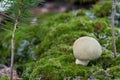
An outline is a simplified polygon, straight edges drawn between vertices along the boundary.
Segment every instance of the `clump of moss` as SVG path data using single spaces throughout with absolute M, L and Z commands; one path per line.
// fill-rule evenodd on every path
M 87 74 L 87 67 L 80 66 L 73 64 L 74 60 L 73 55 L 61 55 L 61 56 L 54 58 L 48 58 L 50 57 L 43 58 L 39 61 L 37 63 L 35 67 L 35 68 L 31 74 L 30 79 L 38 77 L 41 75 L 42 79 L 46 80 L 48 79 L 57 80 L 55 79 L 59 80 L 64 79 L 64 77 L 72 76 L 73 77 L 81 74 L 82 77 L 86 77 L 89 76 L 85 74 Z
M 111 72 L 113 71 L 112 70 L 116 70 L 120 69 L 118 67 L 114 67 L 116 64 L 116 66 L 120 64 L 118 61 L 119 57 L 115 59 L 112 54 L 107 52 L 103 52 L 102 56 L 98 59 L 97 60 L 91 61 L 87 67 L 83 66 L 77 65 L 74 63 L 75 59 L 73 56 L 73 54 L 62 54 L 58 56 L 52 57 L 54 56 L 51 56 L 55 54 L 48 54 L 48 55 L 43 57 L 38 61 L 34 65 L 32 69 L 31 68 L 32 72 L 30 75 L 30 79 L 40 77 L 45 80 L 49 79 L 56 80 L 56 79 L 59 80 L 64 79 L 66 77 L 70 77 L 75 78 L 75 76 L 80 76 L 81 78 L 81 80 L 84 80 L 89 78 L 102 79 L 108 80 L 109 79 L 115 79 L 119 77 L 118 74 L 117 76 L 117 71 L 115 71 L 116 73 L 116 74 Z M 30 67 L 29 65 L 28 67 Z M 118 62 L 115 62 L 116 61 Z M 112 68 L 113 67 L 115 68 Z
M 6 76 L 1 78 L 0 79 L 1 80 L 8 80 L 8 77 Z
M 30 71 L 31 72 L 30 77 L 30 79 L 38 77 L 40 77 L 45 80 L 49 79 L 56 80 L 56 79 L 59 80 L 66 78 L 64 77 L 72 76 L 73 79 L 76 76 L 80 76 L 83 80 L 93 77 L 97 79 L 109 79 L 109 78 L 108 74 L 107 76 L 104 75 L 106 69 L 113 66 L 119 64 L 119 60 L 116 64 L 114 64 L 115 59 L 114 61 L 112 54 L 107 52 L 103 52 L 103 55 L 98 59 L 94 61 L 91 61 L 88 67 L 81 66 L 79 65 L 75 65 L 74 60 L 75 62 L 75 60 L 72 53 L 72 46 L 74 41 L 78 38 L 82 36 L 91 36 L 95 38 L 100 41 L 103 46 L 106 46 L 104 45 L 108 43 L 106 41 L 105 43 L 106 37 L 110 43 L 111 38 L 110 31 L 110 27 L 109 23 L 111 23 L 106 19 L 100 18 L 93 20 L 92 21 L 89 17 L 83 16 L 72 16 L 72 14 L 70 13 L 63 15 L 70 19 L 66 22 L 64 22 L 64 18 L 61 18 L 60 14 L 57 16 L 56 14 L 56 19 L 52 19 L 53 21 L 51 25 L 51 17 L 47 18 L 47 21 L 43 23 L 40 27 L 42 27 L 47 30 L 45 30 L 41 32 L 46 33 L 44 36 L 44 33 L 42 38 L 40 44 L 38 44 L 39 47 L 37 51 L 38 51 L 38 55 L 40 55 L 39 60 L 33 65 L 37 65 L 35 66 L 33 66 Z M 93 74 L 91 73 L 96 72 Z M 98 71 L 98 72 L 95 71 L 99 70 Z M 59 19 L 61 20 L 56 20 Z M 47 33 L 45 32 L 47 31 Z M 108 61 L 109 60 L 111 61 Z
M 79 12 L 81 13 L 80 14 L 74 15 L 72 12 L 59 14 L 52 16 L 46 17 L 43 22 L 43 23 L 36 25 L 31 26 L 22 23 L 17 30 L 15 40 L 16 46 L 15 50 L 17 55 L 15 55 L 15 63 L 17 64 L 21 63 L 22 67 L 25 66 L 22 76 L 23 78 L 27 79 L 31 79 L 40 77 L 45 80 L 61 80 L 65 78 L 70 76 L 75 79 L 75 76 L 80 76 L 82 80 L 86 80 L 92 77 L 92 78 L 99 79 L 107 79 L 105 80 L 116 78 L 120 76 L 116 75 L 118 67 L 112 68 L 115 66 L 120 65 L 119 57 L 117 58 L 113 58 L 112 54 L 108 52 L 104 51 L 102 55 L 99 59 L 92 61 L 91 61 L 87 67 L 78 65 L 75 64 L 75 59 L 73 55 L 73 53 L 72 46 L 75 40 L 82 36 L 90 36 L 96 38 L 101 44 L 103 46 L 111 50 L 112 49 L 111 44 L 111 30 L 110 23 L 106 18 L 102 18 L 92 19 L 87 16 L 84 14 L 84 10 Z M 11 36 L 11 32 L 7 32 L 7 34 L 2 41 L 5 45 L 4 49 L 6 49 L 6 51 L 4 52 L 9 52 L 5 55 L 9 56 L 8 55 L 10 52 L 10 47 L 8 50 L 8 46 L 10 46 L 10 42 Z M 28 44 L 29 43 L 24 49 L 20 47 L 22 41 L 26 40 Z M 17 53 L 18 49 L 23 50 L 22 52 L 21 50 L 22 57 L 21 55 Z M 36 61 L 34 61 L 30 59 L 34 56 L 31 53 L 35 55 Z M 108 73 L 112 76 L 110 76 L 106 74 L 106 70 L 111 71 Z M 116 34 L 118 34 L 118 30 L 116 27 Z M 117 44 L 119 44 L 119 40 L 117 38 Z M 115 70 L 115 74 L 110 73 Z M 105 15 L 104 15 L 102 12 L 102 16 L 107 16 Z M 2 54 L 2 52 L 0 49 L 0 54 Z M 117 45 L 117 48 L 119 48 L 119 45 Z M 18 68 L 20 67 L 18 64 Z
M 106 17 L 110 15 L 112 10 L 112 2 L 110 1 L 106 1 L 104 2 L 100 2 L 95 5 L 94 5 L 93 9 L 93 13 L 98 17 Z
M 120 48 L 119 50 L 120 44 L 119 45 L 120 41 L 120 37 L 119 37 L 117 38 L 116 39 L 116 43 L 117 51 L 120 52 Z M 119 35 L 119 34 L 118 33 L 118 35 Z
M 112 67 L 109 69 L 109 73 L 114 77 L 112 78 L 119 79 L 120 78 L 120 74 L 119 76 L 120 72 L 119 72 L 120 68 L 119 65 L 120 67 L 119 63 L 117 66 Z

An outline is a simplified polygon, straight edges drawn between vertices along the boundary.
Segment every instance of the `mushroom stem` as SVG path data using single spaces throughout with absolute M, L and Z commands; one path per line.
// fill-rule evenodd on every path
M 74 63 L 79 64 L 86 66 L 87 66 L 87 65 L 89 62 L 89 60 L 82 60 L 76 59 L 76 62 Z

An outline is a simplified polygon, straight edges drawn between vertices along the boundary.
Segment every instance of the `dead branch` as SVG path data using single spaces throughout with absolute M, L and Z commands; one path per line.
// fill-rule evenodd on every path
M 114 21 L 116 10 L 116 5 L 115 7 L 116 0 L 113 0 L 112 11 L 112 42 L 114 53 L 114 57 L 118 56 L 117 55 L 116 48 L 115 35 L 114 25 Z
M 13 31 L 12 35 L 11 44 L 12 49 L 11 47 L 11 67 L 10 76 L 10 80 L 13 80 L 13 70 L 14 58 L 14 54 L 15 46 L 13 45 L 15 45 L 14 41 L 15 37 L 15 34 L 18 22 L 18 19 L 16 19 L 15 22 Z
M 14 19 L 3 12 L 0 12 L 0 15 L 4 17 L 9 18 L 12 20 L 14 20 Z
M 14 61 L 15 47 L 15 40 L 14 42 L 15 38 L 15 33 L 17 28 L 18 22 L 18 20 L 21 14 L 21 9 L 23 8 L 20 8 L 20 4 L 18 4 L 19 6 L 18 15 L 16 15 L 14 26 L 12 34 L 11 45 L 11 67 L 10 76 L 10 80 L 13 80 L 13 75 L 14 77 L 13 72 L 14 68 L 13 70 Z M 22 2 L 22 0 L 19 1 Z
M 114 55 L 114 54 L 115 53 L 110 50 L 104 47 L 102 47 L 102 50 L 106 52 L 111 53 Z M 119 52 L 115 52 L 117 53 L 116 57 L 119 57 L 120 55 L 120 53 Z
M 106 52 L 108 52 L 114 54 L 112 51 L 107 49 L 108 48 L 102 47 L 102 50 Z
M 7 68 L 8 68 L 6 65 L 2 64 L 0 64 L 0 67 Z

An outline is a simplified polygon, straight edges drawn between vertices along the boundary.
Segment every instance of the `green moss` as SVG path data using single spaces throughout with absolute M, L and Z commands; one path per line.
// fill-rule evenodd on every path
M 32 80 L 33 78 L 37 78 L 41 77 L 44 80 L 62 80 L 66 77 L 67 77 L 71 76 L 73 80 L 76 76 L 80 76 L 82 80 L 86 80 L 92 77 L 96 79 L 103 80 L 115 79 L 119 78 L 119 71 L 118 73 L 120 62 L 120 57 L 114 58 L 111 52 L 109 52 L 103 51 L 102 56 L 98 59 L 91 61 L 90 62 L 88 66 L 84 66 L 78 65 L 75 64 L 75 59 L 73 55 L 73 49 L 72 47 L 75 40 L 82 36 L 90 36 L 96 38 L 100 43 L 103 47 L 105 47 L 111 51 L 112 51 L 111 40 L 112 42 L 111 33 L 111 22 L 106 18 L 102 18 L 100 17 L 108 16 L 109 12 L 109 9 L 105 14 L 103 10 L 103 6 L 106 7 L 105 5 L 109 5 L 109 3 L 100 3 L 96 9 L 94 6 L 95 15 L 96 15 L 100 18 L 92 19 L 85 15 L 85 10 L 76 11 L 76 13 L 72 12 L 59 14 L 51 16 L 45 17 L 45 18 L 41 24 L 35 25 L 30 26 L 30 25 L 23 23 L 19 25 L 15 35 L 15 52 L 16 50 L 15 59 L 15 64 L 17 68 L 23 69 L 24 70 L 20 72 L 23 72 L 22 77 L 27 80 L 29 79 Z M 0 34 L 0 42 L 1 40 L 0 49 L 0 54 L 5 56 L 4 57 L 0 56 L 0 61 L 2 61 L 2 63 L 7 63 L 6 59 L 10 60 L 10 56 L 11 42 L 10 44 L 11 38 L 11 32 L 5 32 L 5 34 L 4 35 L 1 31 Z M 118 28 L 115 28 L 116 36 L 116 38 L 117 50 L 120 51 L 119 47 L 119 43 L 120 43 L 118 35 L 119 35 Z M 34 57 L 35 54 L 35 59 L 38 61 L 34 61 L 30 59 Z M 21 53 L 18 54 L 18 50 L 22 50 Z M 24 41 L 25 41 L 29 44 L 24 45 Z M 107 9 L 111 7 L 108 7 L 104 9 Z M 106 71 L 108 71 L 108 74 L 106 74 Z M 22 44 L 22 49 L 21 47 Z
M 72 55 L 67 55 L 65 56 L 64 55 L 54 58 L 49 58 L 51 59 L 47 58 L 44 58 L 39 61 L 36 65 L 36 67 L 33 71 L 30 77 L 32 77 L 29 79 L 32 79 L 34 77 L 39 77 L 38 74 L 43 76 L 41 76 L 44 80 L 44 76 L 46 76 L 48 79 L 57 80 L 55 79 L 60 80 L 64 78 L 64 77 L 71 76 L 76 76 L 82 74 L 80 75 L 85 77 L 89 76 L 85 74 L 89 71 L 87 71 L 87 67 L 80 66 L 73 64 L 74 59 L 71 58 L 73 58 Z
M 93 11 L 97 17 L 105 17 L 110 15 L 111 14 L 112 6 L 112 1 L 104 1 L 106 2 L 102 1 L 104 2 L 99 2 L 98 4 L 94 5 Z
M 1 80 L 8 80 L 8 77 L 6 76 L 1 78 L 0 79 Z
M 120 38 L 119 36 L 116 40 L 116 43 L 117 51 L 120 52 L 120 48 L 119 50 L 120 44 L 119 45 L 120 41 Z
M 109 70 L 110 69 L 110 71 L 115 69 L 113 67 L 112 69 L 110 68 L 114 66 L 115 65 L 116 65 L 120 64 L 119 61 L 119 57 L 115 59 L 114 59 L 112 54 L 110 53 L 108 53 L 104 52 L 100 58 L 96 60 L 92 61 L 90 61 L 89 65 L 87 67 L 78 65 L 76 65 L 74 61 L 75 61 L 75 60 L 72 54 L 62 54 L 58 56 L 53 57 L 56 54 L 54 54 L 47 55 L 43 57 L 36 63 L 32 72 L 30 80 L 31 79 L 35 77 L 39 77 L 41 74 L 41 78 L 43 79 L 47 79 L 45 78 L 55 80 L 57 80 L 55 79 L 60 80 L 66 77 L 71 76 L 73 79 L 76 76 L 80 76 L 82 79 L 83 80 L 87 79 L 92 76 L 93 77 L 97 79 L 102 79 L 107 80 L 111 78 L 112 80 L 113 76 L 117 78 L 118 78 L 117 71 L 119 69 L 118 66 L 116 71 L 115 70 L 116 74 L 115 76 L 114 72 L 112 75 L 111 72 L 106 73 L 106 70 Z M 116 62 L 114 61 L 118 61 L 118 62 Z M 54 55 L 52 56 L 50 55 Z M 111 75 L 108 75 L 109 74 Z
M 120 71 L 120 66 L 119 68 L 120 65 L 116 65 L 118 66 L 111 67 L 109 70 L 111 75 L 116 79 L 118 78 L 119 80 L 120 76 L 119 73 L 120 75 L 119 69 Z

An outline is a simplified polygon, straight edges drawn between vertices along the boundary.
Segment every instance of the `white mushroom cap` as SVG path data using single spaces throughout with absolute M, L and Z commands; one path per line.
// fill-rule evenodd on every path
M 96 59 L 100 57 L 102 52 L 102 48 L 98 41 L 95 39 L 91 37 L 85 36 L 86 37 L 81 37 L 74 42 L 73 48 L 73 52 L 76 59 L 76 64 L 87 65 L 90 59 L 91 60 Z

